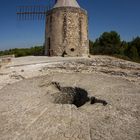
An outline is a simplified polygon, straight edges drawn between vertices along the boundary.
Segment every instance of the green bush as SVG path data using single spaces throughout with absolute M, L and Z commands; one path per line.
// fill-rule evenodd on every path
M 117 32 L 113 31 L 109 32 L 104 32 L 99 38 L 98 40 L 97 38 L 93 46 L 94 47 L 93 52 L 96 54 L 103 54 L 107 55 L 106 54 L 110 55 L 114 54 L 118 54 L 119 52 L 120 44 L 121 46 L 120 36 Z
M 42 46 L 34 46 L 36 47 L 26 48 L 16 48 L 3 51 L 0 51 L 0 56 L 5 55 L 10 55 L 14 54 L 15 56 L 15 57 L 30 56 L 30 55 L 39 56 L 44 54 L 44 47 Z
M 133 39 L 133 40 L 129 42 L 123 41 L 122 42 L 120 36 L 117 32 L 113 31 L 110 31 L 112 32 L 105 32 L 98 38 L 94 41 L 95 42 L 90 41 L 90 53 L 94 55 L 94 54 L 103 55 L 109 55 L 117 57 L 124 59 L 133 61 L 140 62 L 140 37 L 137 37 Z

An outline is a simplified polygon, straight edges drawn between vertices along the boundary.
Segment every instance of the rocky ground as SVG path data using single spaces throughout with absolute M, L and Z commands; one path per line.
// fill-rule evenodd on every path
M 0 72 L 0 139 L 3 140 L 77 140 L 121 140 L 125 139 L 132 140 L 140 140 L 140 64 L 122 60 L 106 56 L 93 56 L 90 58 L 68 58 L 54 57 L 50 58 L 46 57 L 33 57 L 13 58 L 12 62 L 1 67 Z M 90 104 L 90 101 L 86 102 L 79 107 L 77 107 L 69 102 L 66 104 L 61 104 L 61 102 L 54 102 L 53 97 L 61 92 L 51 83 L 58 82 L 61 87 L 78 87 L 87 93 L 89 97 L 93 96 L 100 100 L 106 101 L 108 103 L 105 107 L 102 103 L 98 102 L 94 104 Z M 67 95 L 67 90 L 64 91 Z

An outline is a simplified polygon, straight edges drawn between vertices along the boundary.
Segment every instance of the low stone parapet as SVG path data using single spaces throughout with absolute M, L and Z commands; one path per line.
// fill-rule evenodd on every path
M 1 68 L 6 65 L 10 63 L 12 60 L 12 58 L 15 58 L 15 55 L 3 55 L 5 56 L 0 56 L 0 68 Z

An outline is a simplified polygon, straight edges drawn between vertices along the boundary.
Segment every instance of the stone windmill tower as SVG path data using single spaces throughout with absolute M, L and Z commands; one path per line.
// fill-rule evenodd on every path
M 88 30 L 88 19 L 87 12 L 79 6 L 79 5 L 76 0 L 56 0 L 56 2 L 53 8 L 47 12 L 46 19 L 45 39 L 45 55 L 50 56 L 61 56 L 65 54 L 68 56 L 87 56 L 89 53 L 89 49 Z
M 79 5 L 76 0 L 48 0 L 48 3 L 53 3 L 48 6 L 43 5 L 23 6 L 18 6 L 17 9 L 17 16 L 19 20 L 44 20 L 44 18 L 46 22 L 45 25 L 45 55 L 50 56 L 64 56 L 65 54 L 68 56 L 87 56 L 89 53 L 88 29 L 88 19 L 87 12 L 79 6 Z M 46 2 L 47 4 L 47 0 L 45 0 Z M 38 1 L 35 2 L 39 2 L 39 0 Z

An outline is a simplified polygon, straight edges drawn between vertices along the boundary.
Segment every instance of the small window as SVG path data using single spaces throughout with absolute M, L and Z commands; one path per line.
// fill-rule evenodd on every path
M 71 48 L 71 52 L 74 52 L 76 50 L 73 48 Z

